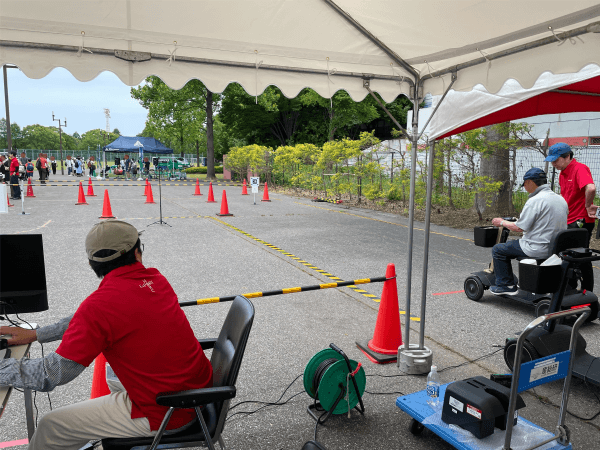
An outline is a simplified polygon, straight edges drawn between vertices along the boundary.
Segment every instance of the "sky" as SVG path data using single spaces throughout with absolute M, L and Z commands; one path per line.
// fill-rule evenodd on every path
M 111 117 L 109 124 L 111 132 L 117 127 L 123 136 L 135 136 L 144 129 L 147 112 L 130 94 L 130 87 L 121 82 L 115 75 L 109 72 L 103 72 L 93 80 L 86 82 L 81 82 L 74 78 L 66 69 L 57 68 L 40 80 L 27 78 L 19 69 L 7 69 L 9 103 L 11 123 L 16 123 L 22 128 L 27 125 L 38 124 L 46 126 L 58 126 L 58 121 L 52 122 L 52 112 L 63 121 L 67 118 L 67 127 L 63 130 L 71 135 L 75 132 L 81 134 L 92 129 L 106 129 L 106 122 L 104 108 L 109 108 Z M 1 91 L 3 96 L 4 76 L 0 70 Z M 6 112 L 2 102 L 0 117 L 6 118 Z

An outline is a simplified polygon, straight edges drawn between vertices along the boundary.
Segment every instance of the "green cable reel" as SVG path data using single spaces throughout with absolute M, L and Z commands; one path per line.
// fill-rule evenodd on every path
M 303 378 L 304 388 L 311 398 L 319 401 L 322 408 L 332 414 L 341 414 L 348 413 L 350 409 L 355 408 L 360 401 L 363 412 L 362 398 L 366 384 L 366 374 L 361 366 L 356 374 L 348 379 L 349 370 L 348 363 L 354 372 L 360 363 L 346 357 L 341 350 L 337 351 L 329 348 L 319 352 L 312 357 L 305 369 Z M 350 390 L 347 398 L 346 389 Z M 354 378 L 356 386 L 352 379 Z

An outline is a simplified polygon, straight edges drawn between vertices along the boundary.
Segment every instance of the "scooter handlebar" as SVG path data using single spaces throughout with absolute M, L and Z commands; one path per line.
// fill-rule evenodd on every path
M 600 260 L 600 250 L 588 249 L 592 252 L 592 256 L 585 257 L 576 257 L 572 256 L 573 252 L 569 249 L 559 253 L 559 257 L 565 261 L 570 262 L 580 263 L 596 261 Z

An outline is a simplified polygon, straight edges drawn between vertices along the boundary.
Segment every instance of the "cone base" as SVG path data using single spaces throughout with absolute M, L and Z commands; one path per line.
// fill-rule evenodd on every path
M 201 196 L 204 194 L 199 193 L 201 194 L 192 194 L 195 196 Z
M 247 193 L 243 193 L 240 195 L 250 195 Z
M 376 352 L 370 349 L 368 345 L 368 341 L 356 341 L 357 346 L 365 355 L 372 362 L 378 364 L 385 364 L 392 363 L 397 361 L 397 353 L 393 354 L 385 354 Z
M 151 201 L 146 201 L 145 204 L 154 204 L 157 202 Z
M 25 195 L 26 199 L 27 198 L 37 197 L 35 195 Z
M 267 200 L 263 199 L 260 201 L 265 202 L 271 202 L 271 200 Z
M 98 195 L 94 194 L 85 194 L 87 198 L 88 197 L 95 197 Z
M 114 216 L 100 216 L 99 219 L 116 219 L 116 217 Z
M 217 201 L 207 201 L 207 203 L 217 203 Z
M 233 214 L 229 213 L 226 214 L 216 213 L 217 216 L 233 216 Z
M 88 203 L 86 202 L 79 202 L 74 205 L 88 205 Z

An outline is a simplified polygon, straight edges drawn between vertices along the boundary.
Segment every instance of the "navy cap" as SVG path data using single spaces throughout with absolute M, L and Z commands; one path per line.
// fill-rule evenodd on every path
M 523 181 L 530 180 L 547 180 L 547 176 L 545 172 L 541 169 L 537 168 L 530 168 L 525 174 L 523 178 Z M 523 183 L 522 187 L 525 184 Z
M 553 145 L 549 148 L 549 152 L 545 160 L 551 162 L 556 160 L 563 155 L 571 152 L 571 148 L 568 144 L 560 142 L 562 143 L 557 143 Z

